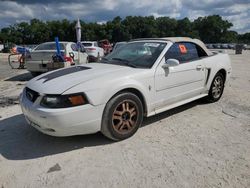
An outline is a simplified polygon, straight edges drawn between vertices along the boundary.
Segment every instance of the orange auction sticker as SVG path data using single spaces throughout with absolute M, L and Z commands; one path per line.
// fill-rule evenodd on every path
M 179 47 L 181 53 L 183 54 L 187 53 L 187 49 L 186 49 L 185 45 L 180 44 Z

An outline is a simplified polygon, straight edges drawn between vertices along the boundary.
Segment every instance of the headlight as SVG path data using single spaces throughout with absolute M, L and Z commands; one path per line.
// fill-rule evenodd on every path
M 77 106 L 87 104 L 88 102 L 86 96 L 82 93 L 75 93 L 77 94 L 63 95 L 45 95 L 42 99 L 40 105 L 41 103 L 41 106 L 49 108 L 64 108 Z

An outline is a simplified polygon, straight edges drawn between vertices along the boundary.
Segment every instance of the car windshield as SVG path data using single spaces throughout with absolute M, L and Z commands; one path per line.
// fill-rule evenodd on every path
M 105 57 L 101 62 L 104 63 L 116 64 L 121 65 L 129 66 L 137 68 L 151 68 L 154 63 L 165 47 L 167 43 L 160 42 L 156 42 L 152 41 L 154 42 L 134 42 L 128 43 L 122 46 L 114 51 L 110 54 Z
M 44 43 L 39 45 L 34 49 L 35 51 L 42 50 L 56 50 L 56 43 Z M 60 50 L 65 50 L 65 47 L 63 43 L 59 43 L 60 47 Z
M 115 44 L 114 49 L 120 48 L 121 47 L 125 45 L 127 43 L 116 43 L 116 46 Z
M 92 46 L 92 43 L 81 43 L 86 47 Z

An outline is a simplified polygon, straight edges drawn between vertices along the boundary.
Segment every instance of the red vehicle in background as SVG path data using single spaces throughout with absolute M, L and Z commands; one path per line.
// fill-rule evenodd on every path
M 105 55 L 110 53 L 112 50 L 112 46 L 110 42 L 108 41 L 110 40 L 104 39 L 99 41 L 99 46 L 104 49 L 104 53 Z

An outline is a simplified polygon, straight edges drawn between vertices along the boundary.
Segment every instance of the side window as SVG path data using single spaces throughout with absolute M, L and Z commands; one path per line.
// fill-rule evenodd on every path
M 197 50 L 196 45 L 192 43 L 180 43 L 179 46 L 183 45 L 183 47 L 184 45 L 186 49 L 186 53 L 182 53 L 184 61 L 191 61 L 199 59 L 198 53 Z
M 165 55 L 165 59 L 167 60 L 168 59 L 176 59 L 180 61 L 180 63 L 182 62 L 180 50 L 179 49 L 177 43 L 174 43 L 170 48 Z
M 166 54 L 165 57 L 166 59 L 170 59 L 170 58 L 179 60 L 181 64 L 182 63 L 183 63 L 195 60 L 206 55 L 206 53 L 198 50 L 196 49 L 201 48 L 192 43 L 186 42 L 182 42 L 184 43 L 174 43 L 170 48 Z
M 94 44 L 95 47 L 98 47 L 98 45 L 96 41 Z

